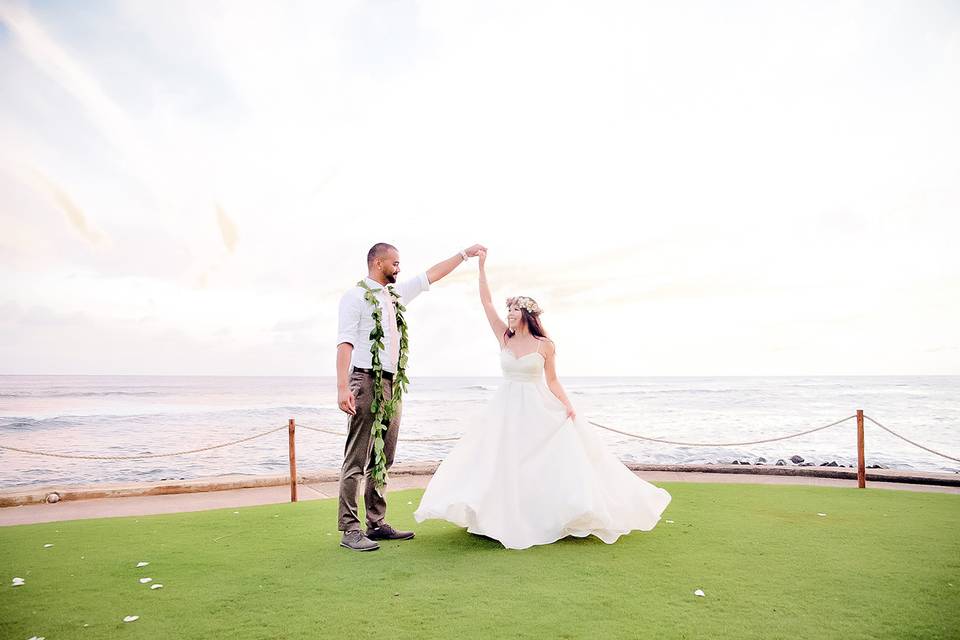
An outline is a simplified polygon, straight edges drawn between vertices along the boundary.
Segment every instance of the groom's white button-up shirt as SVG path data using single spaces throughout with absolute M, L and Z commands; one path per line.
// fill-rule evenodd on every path
M 368 369 L 372 368 L 371 340 L 369 336 L 374 327 L 373 306 L 364 298 L 365 290 L 357 285 L 342 295 L 339 306 L 339 316 L 337 344 L 350 343 L 353 347 L 351 366 Z M 395 373 L 397 369 L 400 335 L 398 330 L 392 298 L 386 288 L 370 278 L 363 278 L 367 285 L 376 292 L 382 311 L 385 349 L 381 351 L 380 356 L 384 371 Z M 413 278 L 391 285 L 399 296 L 401 304 L 405 306 L 421 293 L 429 290 L 430 284 L 425 271 Z

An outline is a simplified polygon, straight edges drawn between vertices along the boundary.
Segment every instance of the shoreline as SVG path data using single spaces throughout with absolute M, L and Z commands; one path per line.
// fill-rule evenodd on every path
M 289 475 L 248 475 L 234 474 L 184 480 L 74 484 L 55 484 L 20 487 L 0 488 L 0 508 L 46 503 L 52 494 L 57 497 L 50 502 L 197 493 L 282 486 L 289 486 Z M 649 464 L 625 463 L 633 472 L 653 472 L 797 477 L 802 478 L 822 478 L 838 480 L 857 480 L 856 468 L 837 466 L 783 466 L 763 464 Z M 883 482 L 960 487 L 959 473 L 867 468 L 866 482 Z M 389 475 L 394 478 L 406 476 L 432 476 L 440 462 L 395 464 Z M 301 486 L 317 483 L 336 483 L 339 477 L 339 469 L 322 469 L 317 471 L 297 474 L 297 484 Z

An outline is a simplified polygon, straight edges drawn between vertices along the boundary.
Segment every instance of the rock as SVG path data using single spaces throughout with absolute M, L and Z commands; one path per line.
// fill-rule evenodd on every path
M 58 492 L 52 492 L 46 496 L 45 500 L 49 503 L 56 503 L 60 501 L 61 497 Z
M 730 464 L 738 465 L 741 463 L 737 460 L 735 460 Z
M 800 465 L 800 466 L 807 467 L 814 466 L 814 463 L 810 462 L 805 462 L 801 464 Z
M 778 459 L 776 463 L 774 464 L 777 466 L 785 466 L 786 462 L 782 459 Z
M 837 467 L 839 466 L 837 462 L 835 461 L 831 461 L 831 462 L 826 464 L 826 466 L 831 467 Z
M 795 455 L 790 458 L 791 462 L 796 463 L 794 464 L 799 464 L 804 462 L 804 460 L 801 456 L 797 455 Z
M 760 457 L 757 459 L 757 464 L 759 464 L 767 462 L 766 458 Z

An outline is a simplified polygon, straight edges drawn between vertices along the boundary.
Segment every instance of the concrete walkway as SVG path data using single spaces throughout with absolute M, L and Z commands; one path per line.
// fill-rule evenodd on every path
M 138 495 L 62 501 L 54 504 L 40 503 L 0 508 L 0 526 L 95 518 L 175 513 L 282 503 L 290 501 L 290 485 L 274 485 L 221 490 L 212 490 L 156 495 Z M 857 486 L 855 479 L 806 475 L 772 475 L 748 473 L 642 470 L 635 470 L 636 475 L 650 482 L 685 482 L 827 486 L 853 488 Z M 908 482 L 870 481 L 868 476 L 867 488 L 960 494 L 960 486 L 948 486 Z M 338 483 L 332 478 L 298 484 L 298 500 L 336 499 Z M 425 487 L 432 476 L 431 470 L 417 473 L 394 473 L 390 479 L 390 491 Z

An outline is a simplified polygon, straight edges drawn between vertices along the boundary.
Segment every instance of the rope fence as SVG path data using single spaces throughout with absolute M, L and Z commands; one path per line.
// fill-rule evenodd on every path
M 824 426 L 780 437 L 745 442 L 723 443 L 700 443 L 682 442 L 648 437 L 633 433 L 627 432 L 597 423 L 592 421 L 587 422 L 602 429 L 630 437 L 648 441 L 684 446 L 707 447 L 739 446 L 764 443 L 785 440 L 804 435 L 820 431 L 835 426 L 852 419 L 856 418 L 856 415 L 852 415 L 843 419 Z
M 67 454 L 37 451 L 3 445 L 0 445 L 1 449 L 42 456 L 71 459 L 102 460 L 134 460 L 167 457 L 197 453 L 227 447 L 256 439 L 288 428 L 286 425 L 247 437 L 223 443 L 190 450 L 156 454 L 148 454 L 129 456 L 107 456 Z
M 686 442 L 651 437 L 618 429 L 592 421 L 587 422 L 601 429 L 639 440 L 680 446 L 699 447 L 722 447 L 752 445 L 786 440 L 821 431 L 841 424 L 853 419 L 857 420 L 858 472 L 858 487 L 865 488 L 864 419 L 868 420 L 877 427 L 910 444 L 937 456 L 953 461 L 960 462 L 959 458 L 941 452 L 916 442 L 883 425 L 871 417 L 864 414 L 861 409 L 855 414 L 819 427 L 782 436 L 751 441 L 718 443 Z M 291 501 L 297 501 L 296 479 L 295 430 L 297 426 L 294 419 L 290 419 L 286 425 L 270 429 L 239 439 L 189 450 L 163 453 L 122 456 L 84 455 L 32 450 L 0 444 L 0 450 L 57 458 L 91 460 L 139 460 L 193 454 L 228 447 L 257 439 L 284 430 L 288 430 L 291 491 Z M 462 436 L 445 436 L 441 437 L 400 437 L 398 441 L 411 442 L 450 442 L 459 440 Z M 346 432 L 305 425 L 298 425 L 302 429 L 343 438 Z
M 899 438 L 912 445 L 944 458 L 955 461 L 960 462 L 960 458 L 953 457 L 946 454 L 942 453 L 910 440 L 903 436 L 884 426 L 869 416 L 864 417 L 877 426 L 898 438 Z
M 442 442 L 459 440 L 461 436 L 453 436 L 449 437 L 436 437 L 432 438 L 428 437 L 418 438 L 406 438 L 400 437 L 397 441 L 410 442 Z M 344 432 L 326 429 L 317 427 L 313 427 L 302 425 L 298 425 L 299 428 L 341 437 L 346 437 L 346 433 Z

